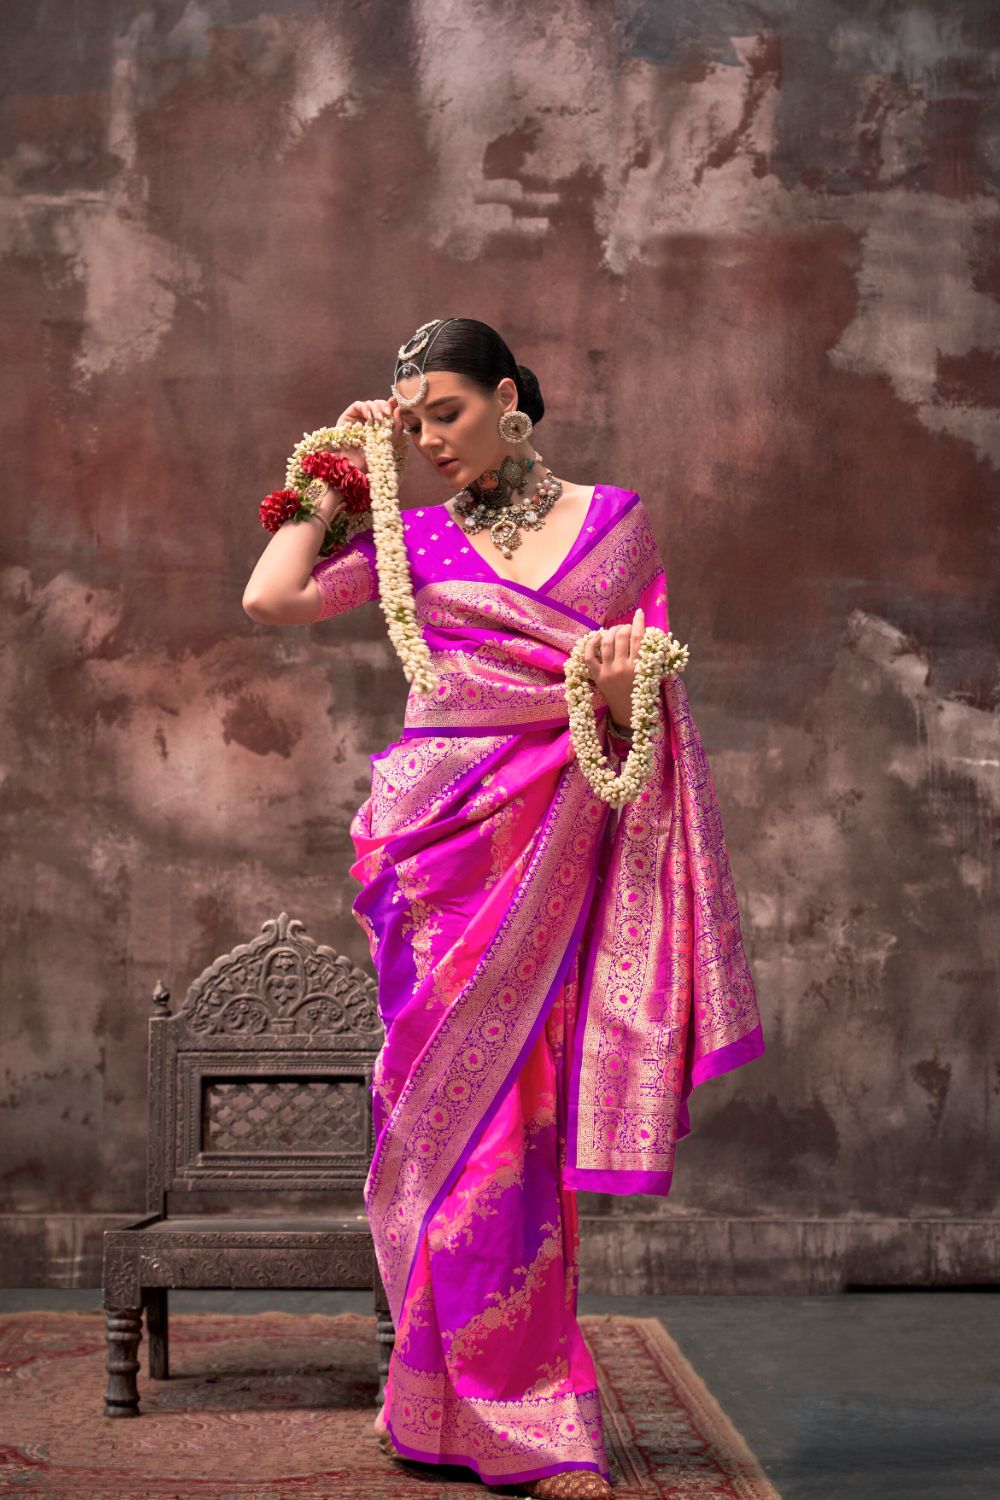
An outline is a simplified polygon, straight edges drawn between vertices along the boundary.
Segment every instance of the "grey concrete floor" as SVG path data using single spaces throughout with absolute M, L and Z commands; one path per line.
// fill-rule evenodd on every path
M 810 1297 L 709 1296 L 611 1297 L 581 1293 L 579 1312 L 612 1312 L 659 1317 L 756 1454 L 783 1500 L 996 1500 L 1000 1500 L 1000 1293 L 973 1291 L 860 1293 Z M 307 1312 L 371 1311 L 368 1293 L 174 1292 L 170 1305 L 178 1311 L 223 1310 L 248 1313 L 272 1307 Z M 34 1307 L 100 1309 L 98 1290 L 0 1289 L 0 1312 Z

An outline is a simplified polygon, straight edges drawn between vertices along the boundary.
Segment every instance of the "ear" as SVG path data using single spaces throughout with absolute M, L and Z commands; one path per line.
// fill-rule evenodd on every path
M 517 405 L 517 387 L 515 381 L 510 377 L 503 377 L 497 386 L 496 393 L 504 409 L 515 409 Z

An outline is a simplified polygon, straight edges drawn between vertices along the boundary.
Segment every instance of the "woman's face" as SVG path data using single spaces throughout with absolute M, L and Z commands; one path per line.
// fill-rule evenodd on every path
M 509 376 L 500 381 L 495 394 L 489 396 L 464 376 L 446 371 L 427 372 L 427 393 L 416 407 L 399 406 L 400 420 L 416 448 L 446 482 L 458 490 L 487 470 L 496 467 L 509 449 L 498 433 L 497 422 L 502 410 L 516 404 L 516 385 Z M 415 396 L 420 384 L 420 375 L 410 375 L 396 382 L 403 396 Z

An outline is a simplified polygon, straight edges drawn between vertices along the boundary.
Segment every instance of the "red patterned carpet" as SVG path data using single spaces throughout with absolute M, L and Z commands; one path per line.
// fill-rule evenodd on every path
M 361 1500 L 483 1500 L 492 1493 L 466 1468 L 398 1464 L 380 1454 L 372 1434 L 376 1390 L 374 1317 L 352 1313 L 304 1316 L 282 1312 L 241 1315 L 178 1314 L 170 1316 L 171 1378 L 164 1383 L 148 1379 L 145 1336 L 140 1346 L 140 1418 L 104 1418 L 104 1314 L 43 1311 L 0 1316 L 0 1495 L 147 1500 L 287 1500 L 344 1497 Z M 580 1323 L 597 1365 L 612 1473 L 618 1500 L 779 1500 L 776 1493 L 740 1436 L 657 1319 L 582 1314 Z

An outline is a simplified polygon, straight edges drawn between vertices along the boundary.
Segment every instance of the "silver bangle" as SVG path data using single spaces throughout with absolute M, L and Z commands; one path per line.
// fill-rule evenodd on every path
M 287 517 L 281 524 L 283 526 L 290 524 L 299 524 L 302 519 L 318 519 L 327 529 L 330 524 L 318 511 L 312 510 L 301 515 L 291 516 Z
M 317 510 L 307 512 L 304 516 L 290 517 L 282 523 L 282 527 L 292 524 L 297 524 L 303 519 L 318 519 L 324 527 L 324 537 L 320 541 L 318 548 L 318 557 L 326 557 L 333 555 L 345 545 L 342 541 L 337 543 L 330 552 L 324 553 L 323 549 L 327 544 L 327 539 L 331 531 L 332 521 L 327 521 Z

